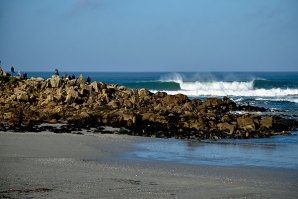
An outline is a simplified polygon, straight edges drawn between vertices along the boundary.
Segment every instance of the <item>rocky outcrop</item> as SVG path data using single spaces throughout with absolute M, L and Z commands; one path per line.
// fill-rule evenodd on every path
M 51 77 L 50 82 L 52 88 L 58 88 L 59 87 L 61 83 L 61 79 L 59 75 L 52 75 L 52 79 Z
M 26 80 L 17 80 L 12 77 L 0 78 L 0 102 L 0 130 L 5 131 L 11 129 L 15 131 L 37 131 L 44 130 L 45 126 L 41 127 L 37 124 L 48 123 L 64 123 L 64 128 L 49 127 L 55 132 L 65 132 L 78 131 L 83 128 L 91 129 L 95 132 L 100 131 L 101 126 L 111 126 L 125 129 L 118 132 L 134 135 L 161 137 L 170 137 L 194 139 L 246 138 L 252 138 L 267 137 L 276 134 L 284 134 L 296 128 L 298 124 L 296 120 L 273 116 L 265 116 L 255 115 L 255 111 L 264 111 L 264 108 L 249 106 L 237 106 L 235 102 L 226 97 L 222 99 L 210 98 L 203 101 L 197 99 L 191 100 L 183 94 L 172 95 L 162 92 L 153 93 L 145 89 L 131 90 L 123 86 L 94 82 L 89 84 L 76 80 L 65 80 L 56 75 L 49 79 L 33 78 Z M 234 114 L 238 110 L 249 111 L 245 114 Z M 249 114 L 250 110 L 254 114 Z
M 0 77 L 5 77 L 9 75 L 7 73 L 3 71 L 2 67 L 0 65 Z

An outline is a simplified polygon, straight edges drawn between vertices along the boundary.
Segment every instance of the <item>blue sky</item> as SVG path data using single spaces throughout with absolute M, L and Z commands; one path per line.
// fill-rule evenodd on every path
M 60 70 L 73 71 L 214 71 L 298 71 L 298 0 L 292 0 L 150 0 L 17 0 L 0 0 L 0 59 L 5 67 L 13 66 L 21 70 L 36 71 L 51 71 L 57 66 Z

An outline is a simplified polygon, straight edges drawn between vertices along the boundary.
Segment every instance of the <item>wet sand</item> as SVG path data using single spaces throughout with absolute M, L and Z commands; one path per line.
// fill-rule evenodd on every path
M 120 158 L 122 153 L 132 150 L 135 143 L 155 141 L 151 138 L 136 137 L 117 135 L 97 135 L 91 134 L 79 135 L 44 133 L 8 133 L 0 132 L 0 198 L 297 198 L 298 190 L 298 170 L 244 167 L 232 167 L 198 166 L 169 162 L 134 160 L 127 160 Z

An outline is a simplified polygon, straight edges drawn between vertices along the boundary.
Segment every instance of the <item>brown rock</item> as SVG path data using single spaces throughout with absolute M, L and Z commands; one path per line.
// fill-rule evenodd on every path
M 255 126 L 253 118 L 247 115 L 243 115 L 245 116 L 238 117 L 237 120 L 238 127 L 244 129 L 249 130 L 247 129 L 251 130 L 255 130 Z
M 19 101 L 28 102 L 29 101 L 29 97 L 27 93 L 25 92 L 21 92 L 17 94 L 17 98 Z
M 208 107 L 212 106 L 214 106 L 212 107 L 217 106 L 222 104 L 222 102 L 220 99 L 214 98 L 207 98 L 203 103 L 204 106 Z
M 234 133 L 236 126 L 237 125 L 228 124 L 230 123 L 224 122 L 226 123 L 221 123 L 217 124 L 218 129 L 222 131 L 223 130 L 228 130 L 228 134 L 230 135 Z
M 7 76 L 7 73 L 3 71 L 1 65 L 0 67 L 0 76 Z
M 100 85 L 99 86 L 97 82 L 93 82 L 89 85 L 91 86 L 93 86 L 91 87 L 95 90 L 94 91 L 98 93 L 99 92 L 101 88 L 99 87 Z
M 61 84 L 61 79 L 59 75 L 52 75 L 52 79 L 51 77 L 50 82 L 52 88 L 56 88 L 60 86 Z
M 195 121 L 191 120 L 192 121 L 194 122 L 191 122 L 189 127 L 192 128 L 194 128 L 198 130 L 206 130 L 208 126 L 208 122 L 206 121 L 204 120 L 206 119 L 200 118 L 196 119 L 198 120 L 193 120 Z
M 84 112 L 81 112 L 79 116 L 81 117 L 79 118 L 89 118 L 90 116 L 87 112 L 83 111 Z
M 231 120 L 230 116 L 228 115 L 224 115 L 221 119 L 222 122 L 230 122 Z
M 119 108 L 120 104 L 118 101 L 113 100 L 107 104 L 109 105 L 107 106 L 113 107 L 111 108 L 115 109 Z
M 189 111 L 193 111 L 194 107 L 192 102 L 188 102 L 183 105 L 183 109 Z
M 188 97 L 185 95 L 181 94 L 178 94 L 174 95 L 168 95 L 163 98 L 162 102 L 166 104 L 183 104 L 189 101 Z
M 269 117 L 262 119 L 260 122 L 261 127 L 271 128 L 273 123 L 273 118 L 272 117 Z
M 146 89 L 139 89 L 138 91 L 138 95 L 142 97 L 148 96 L 152 93 Z
M 78 99 L 79 95 L 78 91 L 74 90 L 73 86 L 72 88 L 71 86 L 67 91 L 67 95 L 65 101 L 66 103 L 70 104 L 74 102 Z

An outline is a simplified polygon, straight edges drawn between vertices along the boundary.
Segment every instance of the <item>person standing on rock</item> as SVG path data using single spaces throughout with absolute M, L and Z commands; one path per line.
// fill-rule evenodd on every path
M 91 81 L 91 78 L 88 76 L 86 80 L 86 81 L 89 85 Z
M 83 81 L 83 76 L 84 75 L 80 74 L 79 81 L 83 82 L 81 81 Z
M 23 75 L 23 80 L 27 80 L 27 73 L 25 71 Z
M 12 75 L 15 73 L 14 68 L 12 65 L 11 70 Z
M 59 76 L 59 73 L 57 68 L 56 67 L 54 74 Z

